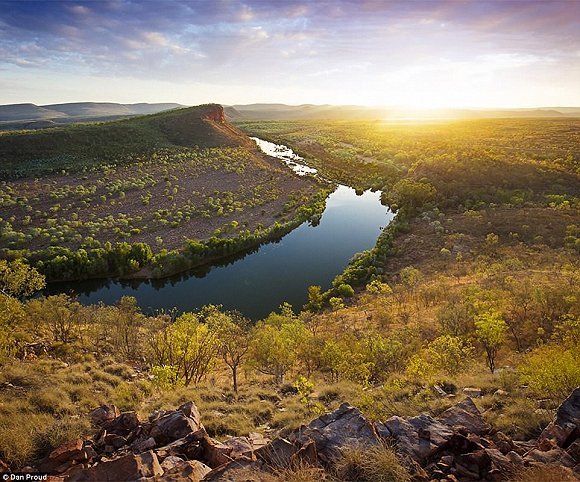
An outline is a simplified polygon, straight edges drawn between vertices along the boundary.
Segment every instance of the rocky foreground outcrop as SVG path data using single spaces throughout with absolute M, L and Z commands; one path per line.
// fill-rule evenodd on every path
M 260 480 L 279 470 L 299 464 L 313 464 L 331 468 L 344 447 L 354 446 L 364 448 L 386 443 L 394 446 L 416 481 L 440 480 L 449 481 L 503 480 L 520 467 L 555 463 L 580 476 L 580 388 L 577 388 L 558 409 L 555 418 L 535 441 L 516 441 L 487 424 L 470 397 L 435 417 L 423 414 L 415 417 L 393 417 L 383 422 L 371 423 L 354 407 L 344 404 L 332 413 L 324 415 L 291 433 L 287 438 L 276 438 L 271 441 L 256 433 L 230 439 L 221 443 L 209 437 L 201 422 L 201 417 L 193 402 L 188 402 L 174 411 L 159 411 L 152 414 L 147 421 L 140 421 L 134 412 L 120 413 L 112 404 L 99 407 L 90 414 L 92 421 L 100 429 L 93 439 L 69 441 L 56 449 L 37 466 L 39 471 L 56 474 L 51 480 L 67 482 L 148 481 L 155 482 Z

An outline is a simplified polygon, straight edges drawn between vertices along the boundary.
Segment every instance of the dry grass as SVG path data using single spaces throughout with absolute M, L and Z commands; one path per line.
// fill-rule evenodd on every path
M 393 449 L 384 445 L 378 445 L 370 448 L 366 447 L 348 447 L 343 449 L 341 458 L 336 463 L 334 469 L 338 479 L 345 482 L 409 482 L 411 478 L 408 470 L 402 465 Z
M 509 477 L 508 482 L 576 482 L 579 480 L 570 469 L 562 466 L 554 465 L 545 465 L 541 466 L 524 468 Z

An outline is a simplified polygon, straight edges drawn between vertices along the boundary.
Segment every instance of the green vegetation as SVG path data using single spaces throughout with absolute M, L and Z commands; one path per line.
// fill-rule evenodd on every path
M 0 134 L 0 154 L 3 158 L 4 180 L 0 184 L 0 258 L 23 260 L 41 271 L 49 281 L 110 276 L 162 277 L 252 248 L 261 243 L 279 237 L 306 220 L 320 215 L 330 189 L 311 179 L 301 179 L 259 152 L 248 138 L 223 121 L 221 107 L 209 105 L 98 125 L 78 125 L 52 130 Z

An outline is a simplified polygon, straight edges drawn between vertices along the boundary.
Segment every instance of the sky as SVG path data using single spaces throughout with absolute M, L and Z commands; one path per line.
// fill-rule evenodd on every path
M 188 105 L 215 102 L 229 105 L 265 102 L 387 106 L 436 107 L 490 107 L 580 106 L 580 0 L 558 1 L 448 1 L 283 0 L 97 1 L 0 1 L 0 104 L 27 103 L 43 104 L 84 101 L 111 102 L 177 102 Z

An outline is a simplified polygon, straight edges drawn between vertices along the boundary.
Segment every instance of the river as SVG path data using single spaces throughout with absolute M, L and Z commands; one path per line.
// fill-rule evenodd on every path
M 113 305 L 122 295 L 134 296 L 144 312 L 176 308 L 179 312 L 196 310 L 205 304 L 218 304 L 227 309 L 235 309 L 255 320 L 265 317 L 286 300 L 298 310 L 307 300 L 307 288 L 311 285 L 321 285 L 323 289 L 328 289 L 334 277 L 343 271 L 354 254 L 373 247 L 382 228 L 391 221 L 393 214 L 380 203 L 380 192 L 367 191 L 359 195 L 350 187 L 340 185 L 327 199 L 326 208 L 318 224 L 304 223 L 277 241 L 265 244 L 244 256 L 161 280 L 90 280 L 71 283 L 52 283 L 47 293 L 70 292 L 77 294 L 82 304 L 102 302 Z M 259 147 L 266 153 L 281 160 L 300 175 L 317 175 L 316 171 L 302 163 L 303 159 L 287 147 L 254 138 Z

